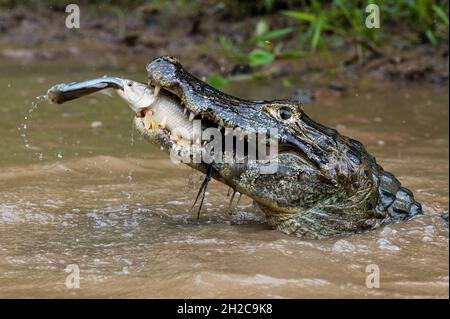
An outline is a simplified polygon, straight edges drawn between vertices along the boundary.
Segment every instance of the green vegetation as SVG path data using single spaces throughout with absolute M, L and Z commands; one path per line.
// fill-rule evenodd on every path
M 233 60 L 237 64 L 246 64 L 251 67 L 255 67 L 268 64 L 272 62 L 277 58 L 296 57 L 300 56 L 302 54 L 297 50 L 284 50 L 284 43 L 280 41 L 274 46 L 272 41 L 277 40 L 288 34 L 293 32 L 294 29 L 290 27 L 288 28 L 278 29 L 270 31 L 269 26 L 264 20 L 260 20 L 256 25 L 254 32 L 251 38 L 242 42 L 237 46 L 228 37 L 220 37 L 220 44 L 225 53 L 225 56 Z
M 252 77 L 264 77 L 270 74 L 270 69 L 263 72 L 256 72 L 257 67 L 271 64 L 275 59 L 299 57 L 303 54 L 298 50 L 288 50 L 284 48 L 284 43 L 278 40 L 275 46 L 272 41 L 281 39 L 294 31 L 293 27 L 271 30 L 269 24 L 264 20 L 260 20 L 256 25 L 255 29 L 251 37 L 238 45 L 229 38 L 224 36 L 220 37 L 219 41 L 225 57 L 232 61 L 235 65 L 245 65 L 249 67 L 251 72 Z M 226 86 L 228 81 L 220 75 L 215 73 L 208 78 L 208 82 L 212 85 L 218 88 Z
M 107 12 L 119 20 L 119 34 L 125 34 L 125 20 L 127 12 L 133 8 L 151 9 L 168 14 L 177 14 L 181 12 L 193 14 L 211 9 L 222 14 L 221 19 L 230 23 L 239 22 L 246 18 L 257 17 L 253 30 L 242 30 L 238 37 L 219 35 L 218 40 L 222 53 L 232 64 L 242 66 L 253 78 L 271 74 L 273 62 L 280 59 L 300 58 L 309 53 L 314 54 L 321 53 L 331 66 L 334 62 L 333 56 L 339 51 L 354 51 L 354 57 L 349 61 L 362 63 L 374 56 L 383 56 L 385 47 L 411 47 L 418 44 L 428 44 L 437 48 L 445 46 L 449 39 L 449 0 L 324 0 L 274 0 L 252 1 L 225 0 L 218 2 L 211 0 L 164 0 L 160 1 L 128 0 L 117 1 L 81 0 L 77 4 L 90 6 L 102 13 Z M 71 1 L 55 0 L 0 0 L 0 7 L 29 6 L 33 7 L 42 6 L 50 7 L 56 10 L 61 10 Z M 365 11 L 368 4 L 376 4 L 380 9 L 380 28 L 367 28 L 365 22 L 370 13 Z M 218 74 L 212 74 L 209 78 L 209 82 L 217 86 L 225 86 L 229 81 Z M 246 37 L 242 42 L 242 36 Z
M 382 55 L 383 48 L 386 44 L 394 46 L 410 46 L 415 44 L 426 43 L 436 46 L 448 42 L 449 20 L 448 16 L 449 6 L 449 0 L 371 0 L 363 2 L 355 0 L 340 0 L 324 1 L 312 0 L 310 1 L 264 1 L 265 10 L 284 15 L 290 19 L 285 28 L 270 30 L 269 26 L 263 19 L 257 23 L 253 35 L 248 39 L 238 44 L 225 37 L 220 37 L 220 43 L 225 56 L 236 64 L 243 64 L 249 66 L 254 75 L 258 76 L 268 73 L 261 72 L 259 66 L 268 65 L 277 59 L 301 57 L 307 52 L 314 53 L 319 50 L 329 63 L 333 63 L 333 52 L 346 47 L 355 47 L 355 61 L 362 62 L 370 55 Z M 366 12 L 367 4 L 377 4 L 380 9 L 380 28 L 367 28 L 365 22 L 371 11 Z M 285 49 L 283 42 L 288 37 L 295 37 L 297 41 L 295 48 Z M 287 4 L 288 10 L 276 10 L 276 5 L 281 2 Z M 213 81 L 213 85 L 223 85 L 227 83 L 224 78 L 221 82 Z M 396 41 L 399 36 L 403 37 L 401 42 Z M 214 75 L 215 80 L 220 76 Z
M 416 42 L 420 42 L 424 38 L 432 44 L 437 45 L 443 41 L 448 41 L 448 15 L 449 5 L 448 0 L 439 1 L 431 0 L 402 0 L 398 1 L 390 0 L 383 1 L 379 0 L 369 1 L 362 7 L 357 1 L 334 0 L 324 5 L 323 2 L 312 0 L 310 6 L 301 11 L 290 10 L 281 12 L 297 21 L 298 21 L 298 32 L 301 43 L 309 45 L 312 51 L 319 47 L 329 58 L 329 51 L 330 41 L 323 37 L 324 34 L 335 36 L 343 40 L 352 42 L 356 45 L 358 56 L 362 61 L 364 50 L 374 50 L 383 46 L 384 40 L 388 40 L 390 34 L 400 29 L 417 37 Z M 377 4 L 380 9 L 380 22 L 381 28 L 366 28 L 365 21 L 369 14 L 365 10 L 366 4 Z
M 237 48 L 230 48 L 230 43 L 221 39 L 225 51 L 231 54 L 233 58 L 251 64 L 264 64 L 271 59 L 293 54 L 282 52 L 282 44 L 277 43 L 271 50 L 263 46 L 265 41 L 277 40 L 282 36 L 287 34 L 298 37 L 300 48 L 308 47 L 312 51 L 319 49 L 325 52 L 343 41 L 351 41 L 361 46 L 360 51 L 369 46 L 381 47 L 386 39 L 391 34 L 401 30 L 409 31 L 416 41 L 426 41 L 435 45 L 448 40 L 449 14 L 449 0 L 327 0 L 323 1 L 315 0 L 274 0 L 252 1 L 225 0 L 218 2 L 211 0 L 163 0 L 157 1 L 135 0 L 78 0 L 77 4 L 95 6 L 105 8 L 121 8 L 122 10 L 136 8 L 156 8 L 164 10 L 176 8 L 189 8 L 193 10 L 197 10 L 214 7 L 230 13 L 232 19 L 240 20 L 242 17 L 272 15 L 280 14 L 290 18 L 285 28 L 269 30 L 269 25 L 263 20 L 257 23 L 253 36 Z M 28 6 L 33 7 L 39 6 L 61 8 L 72 2 L 65 0 L 0 0 L 0 7 Z M 368 14 L 365 9 L 368 4 L 375 4 L 379 6 L 380 10 L 381 29 L 370 29 L 365 26 L 365 21 Z M 247 51 L 253 44 L 256 51 Z
M 404 0 L 368 1 L 362 6 L 360 1 L 352 0 L 348 1 L 342 0 L 324 1 L 312 0 L 309 4 L 295 10 L 281 10 L 279 13 L 291 18 L 291 27 L 270 31 L 267 24 L 261 21 L 257 24 L 253 37 L 237 46 L 224 37 L 219 40 L 227 56 L 237 63 L 244 63 L 255 66 L 271 63 L 275 58 L 297 57 L 302 55 L 305 49 L 314 52 L 318 49 L 324 54 L 328 61 L 332 61 L 330 50 L 338 48 L 345 44 L 354 44 L 359 61 L 364 60 L 364 55 L 367 51 L 378 52 L 395 32 L 402 29 L 409 37 L 411 42 L 428 42 L 435 46 L 448 41 L 448 34 L 449 20 L 448 16 L 449 4 L 448 0 L 437 1 L 433 0 Z M 291 33 L 298 38 L 298 48 L 283 52 L 283 42 L 278 42 L 274 45 L 270 44 L 270 50 L 264 46 L 266 40 L 276 40 L 287 33 Z M 380 9 L 380 22 L 381 28 L 366 28 L 365 21 L 368 15 L 365 9 L 367 5 L 372 3 L 378 5 Z M 249 51 L 250 46 L 256 47 Z
M 336 44 L 340 44 L 344 41 L 348 41 L 353 42 L 356 46 L 359 58 L 362 58 L 364 48 L 380 45 L 379 36 L 379 29 L 375 28 L 367 28 L 365 24 L 365 20 L 368 13 L 365 12 L 365 7 L 351 6 L 348 1 L 334 0 L 329 6 L 324 7 L 317 1 L 311 1 L 311 7 L 306 11 L 283 11 L 282 13 L 298 22 L 298 32 L 301 45 L 309 47 L 313 53 L 317 48 L 321 50 L 330 62 L 332 59 L 329 50 L 330 45 Z M 323 37 L 325 33 L 329 37 Z

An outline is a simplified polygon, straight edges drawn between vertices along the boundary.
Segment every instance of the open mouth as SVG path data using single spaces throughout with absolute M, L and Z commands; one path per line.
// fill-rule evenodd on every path
M 164 134 L 174 143 L 183 147 L 189 147 L 190 145 L 205 146 L 210 139 L 202 139 L 202 132 L 207 129 L 215 129 L 221 137 L 225 137 L 225 126 L 221 127 L 217 122 L 210 120 L 206 115 L 197 114 L 184 105 L 179 97 L 170 91 L 158 87 L 154 87 L 154 94 L 156 97 L 155 101 L 148 107 L 141 110 L 136 116 L 142 118 L 146 130 L 150 130 L 154 133 L 159 132 Z
M 224 119 L 220 118 L 215 114 L 211 112 L 210 114 L 203 113 L 199 114 L 189 108 L 189 106 L 182 103 L 181 99 L 174 93 L 164 88 L 155 88 L 157 98 L 151 105 L 137 114 L 146 130 L 153 134 L 161 134 L 174 145 L 184 148 L 195 146 L 197 150 L 207 151 L 214 155 L 217 151 L 221 151 L 221 158 L 224 158 L 225 152 L 234 159 L 247 159 L 249 154 L 255 154 L 255 159 L 259 159 L 259 147 L 270 148 L 269 139 L 263 144 L 259 143 L 258 134 L 254 133 L 252 137 L 250 133 L 246 132 L 235 125 L 231 125 Z M 267 148 L 264 154 L 271 153 Z

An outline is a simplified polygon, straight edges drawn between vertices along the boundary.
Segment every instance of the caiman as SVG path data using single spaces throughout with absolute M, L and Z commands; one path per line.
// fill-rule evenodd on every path
M 408 219 L 422 213 L 421 205 L 415 200 L 411 191 L 403 187 L 396 177 L 382 168 L 359 141 L 342 135 L 334 129 L 323 126 L 307 116 L 299 103 L 288 100 L 258 101 L 245 100 L 223 93 L 200 80 L 185 70 L 178 60 L 172 57 L 165 56 L 153 60 L 147 66 L 148 84 L 117 78 L 103 78 L 82 82 L 55 85 L 48 92 L 49 101 L 60 103 L 109 87 L 114 88 L 136 113 L 133 126 L 150 141 L 170 153 L 179 153 L 195 144 L 199 151 L 205 144 L 197 144 L 188 126 L 200 119 L 203 127 L 214 127 L 224 138 L 228 131 L 260 134 L 276 128 L 277 149 L 276 168 L 272 173 L 261 173 L 268 164 L 264 161 L 245 161 L 239 161 L 189 162 L 185 163 L 207 175 L 197 197 L 202 196 L 202 202 L 209 179 L 213 178 L 229 186 L 235 191 L 251 197 L 265 214 L 269 225 L 282 232 L 306 238 L 322 238 L 349 233 L 354 233 L 376 228 L 381 225 Z

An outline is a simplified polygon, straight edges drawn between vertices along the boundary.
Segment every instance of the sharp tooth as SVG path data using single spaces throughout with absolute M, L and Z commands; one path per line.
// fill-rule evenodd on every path
M 219 123 L 220 124 L 218 125 L 223 127 L 224 126 L 224 122 L 221 118 L 220 120 Z
M 152 121 L 152 113 L 151 111 L 147 111 L 144 118 L 144 125 L 146 129 L 149 129 L 151 125 Z
M 194 144 L 199 145 L 200 145 L 200 137 L 197 137 L 197 138 L 194 143 Z
M 189 121 L 193 121 L 193 120 L 195 116 L 195 115 L 192 111 L 189 116 Z
M 203 147 L 209 142 L 205 140 L 202 144 Z
M 175 132 L 172 132 L 170 135 L 170 139 L 174 141 L 179 145 L 183 147 L 189 147 L 190 145 L 190 141 L 183 139 L 183 137 L 179 134 Z
M 183 147 L 188 147 L 190 146 L 190 142 L 184 139 L 181 139 L 177 141 L 177 144 L 182 146 Z
M 146 118 L 144 118 L 144 125 L 147 130 L 150 128 L 151 122 L 151 121 Z
M 162 86 L 156 85 L 154 91 L 154 96 L 157 97 L 160 91 L 161 87 Z
M 165 127 L 167 123 L 167 117 L 164 117 L 164 118 L 161 123 L 160 125 L 162 128 L 166 128 Z
M 187 108 L 184 108 L 184 112 L 183 110 L 185 116 L 187 113 Z

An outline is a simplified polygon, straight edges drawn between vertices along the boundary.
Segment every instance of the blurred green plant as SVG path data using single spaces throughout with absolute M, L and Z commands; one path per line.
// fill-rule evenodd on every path
M 244 40 L 239 43 L 232 41 L 229 37 L 221 36 L 219 42 L 226 58 L 233 62 L 234 64 L 248 66 L 250 71 L 251 78 L 263 78 L 268 76 L 274 72 L 273 68 L 260 71 L 257 67 L 269 65 L 277 59 L 298 57 L 302 56 L 303 52 L 291 49 L 285 49 L 284 42 L 278 40 L 294 31 L 292 27 L 270 30 L 269 24 L 264 20 L 258 21 L 250 38 Z M 223 88 L 228 84 L 228 80 L 219 74 L 214 74 L 208 78 L 208 83 L 217 88 Z M 237 78 L 248 78 L 248 76 L 238 76 Z M 274 46 L 274 40 L 277 40 L 276 44 Z
M 163 0 L 159 1 L 137 0 L 80 0 L 76 2 L 95 9 L 102 13 L 107 12 L 118 20 L 118 35 L 126 35 L 126 19 L 128 12 L 133 8 L 148 9 L 167 14 L 175 14 L 209 9 L 228 22 L 246 17 L 271 14 L 271 17 L 260 19 L 256 24 L 252 33 L 242 41 L 223 36 L 218 39 L 224 55 L 236 65 L 247 65 L 253 77 L 262 77 L 273 72 L 266 68 L 278 59 L 297 58 L 306 55 L 306 51 L 313 53 L 320 51 L 330 63 L 334 52 L 345 44 L 355 45 L 355 61 L 364 61 L 370 53 L 383 54 L 383 46 L 406 46 L 417 43 L 428 43 L 437 47 L 449 41 L 449 0 L 275 0 L 248 1 L 226 0 L 218 2 L 210 0 Z M 64 6 L 71 2 L 66 0 L 0 0 L 0 7 L 13 7 L 17 5 L 31 7 L 45 6 L 60 11 L 64 10 Z M 365 23 L 368 13 L 364 10 L 368 4 L 377 4 L 380 8 L 380 29 L 366 27 Z M 268 21 L 277 13 L 287 17 L 283 28 L 271 29 Z M 214 74 L 210 81 L 218 86 L 228 83 Z M 286 46 L 286 40 L 299 39 L 294 47 L 291 40 Z M 241 36 L 248 33 L 243 31 Z
M 409 30 L 418 35 L 419 40 L 423 39 L 434 45 L 448 41 L 448 22 L 449 0 L 401 0 L 397 1 L 391 0 L 381 2 L 380 6 L 382 21 L 389 24 L 389 31 L 395 30 L 395 28 L 403 25 Z
M 225 87 L 229 84 L 229 80 L 217 73 L 213 73 L 209 75 L 207 81 L 210 85 L 218 89 L 220 89 Z
M 364 7 L 362 7 L 354 1 L 348 1 L 336 0 L 332 1 L 330 5 L 324 6 L 322 2 L 312 0 L 308 11 L 283 11 L 282 13 L 300 22 L 298 26 L 300 41 L 302 45 L 308 45 L 312 53 L 318 48 L 322 51 L 328 61 L 332 60 L 329 50 L 330 44 L 329 38 L 327 39 L 323 37 L 324 34 L 333 35 L 352 42 L 356 44 L 356 49 L 359 59 L 362 59 L 363 52 L 365 47 L 379 46 L 379 29 L 374 28 L 370 29 L 365 26 L 365 21 L 367 14 Z
M 243 41 L 239 44 L 233 42 L 230 38 L 222 36 L 219 40 L 221 46 L 226 56 L 237 64 L 249 65 L 251 68 L 272 63 L 276 59 L 283 58 L 298 57 L 302 55 L 302 52 L 295 50 L 289 50 L 284 48 L 284 44 L 281 40 L 274 45 L 272 41 L 280 38 L 294 31 L 291 27 L 279 29 L 271 30 L 269 25 L 265 20 L 260 20 L 256 25 L 253 33 L 251 37 Z
M 319 48 L 330 62 L 331 61 L 330 46 L 333 42 L 329 40 L 334 36 L 344 41 L 349 41 L 355 44 L 357 55 L 360 61 L 364 59 L 364 53 L 368 50 L 378 53 L 378 49 L 384 45 L 380 28 L 367 28 L 364 23 L 368 14 L 364 11 L 368 4 L 377 4 L 380 8 L 380 21 L 386 35 L 400 25 L 406 25 L 407 29 L 424 36 L 430 44 L 437 45 L 443 41 L 448 41 L 448 11 L 449 5 L 448 0 L 384 0 L 369 0 L 364 4 L 356 0 L 343 0 L 323 1 L 311 0 L 309 5 L 303 6 L 303 10 L 287 10 L 280 12 L 298 22 L 297 31 L 301 44 L 309 46 L 310 51 L 314 52 Z
M 314 53 L 318 50 L 323 54 L 329 63 L 333 62 L 331 50 L 340 48 L 345 44 L 355 45 L 355 61 L 364 62 L 368 52 L 379 56 L 383 54 L 383 46 L 387 43 L 396 45 L 395 38 L 398 34 L 397 29 L 405 39 L 405 43 L 420 43 L 427 42 L 435 46 L 448 41 L 449 28 L 449 0 L 340 0 L 320 1 L 316 0 L 304 1 L 280 1 L 272 0 L 263 2 L 265 7 L 269 12 L 282 2 L 288 5 L 289 10 L 281 10 L 280 13 L 293 19 L 289 27 L 271 30 L 269 25 L 265 20 L 261 20 L 256 24 L 255 29 L 250 38 L 238 43 L 227 37 L 220 37 L 219 42 L 226 57 L 238 65 L 248 65 L 254 77 L 262 77 L 269 74 L 268 69 L 259 72 L 257 67 L 269 65 L 278 59 L 300 57 L 306 54 L 304 50 Z M 367 28 L 366 23 L 367 16 L 366 7 L 370 4 L 375 4 L 379 6 L 381 28 Z M 295 49 L 284 49 L 284 43 L 281 39 L 287 36 L 297 38 L 299 46 Z M 214 75 L 213 82 L 217 85 L 226 85 L 224 79 L 217 81 L 218 75 Z M 235 7 L 239 4 L 232 1 Z
M 415 6 L 411 6 L 409 12 L 418 19 L 416 26 L 418 31 L 424 33 L 429 42 L 436 46 L 441 40 L 448 40 L 448 30 L 449 22 L 448 13 L 449 5 L 448 1 L 442 1 L 438 5 L 438 1 L 424 0 L 418 0 Z

